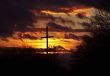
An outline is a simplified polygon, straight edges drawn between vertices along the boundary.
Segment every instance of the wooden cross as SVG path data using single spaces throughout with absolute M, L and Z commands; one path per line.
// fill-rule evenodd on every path
M 48 26 L 46 26 L 46 43 L 47 53 L 48 55 Z
M 52 38 L 54 36 L 49 36 L 48 33 L 48 26 L 46 26 L 46 37 L 42 37 L 42 38 L 46 38 L 46 52 L 48 56 L 48 49 L 49 51 L 48 46 L 48 38 Z

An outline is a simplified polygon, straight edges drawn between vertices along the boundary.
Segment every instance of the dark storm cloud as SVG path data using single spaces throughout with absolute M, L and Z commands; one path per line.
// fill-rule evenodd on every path
M 88 6 L 92 6 L 99 9 L 103 9 L 109 11 L 110 11 L 110 3 L 109 5 L 110 1 L 110 0 L 71 0 L 74 1 L 79 4 L 82 4 Z
M 14 32 L 12 31 L 17 31 L 18 30 L 19 31 L 27 29 L 27 25 L 31 25 L 32 21 L 32 15 L 29 11 L 28 13 L 28 10 L 20 5 L 17 4 L 19 3 L 17 3 L 13 0 L 9 1 L 11 0 L 2 0 L 4 1 L 0 1 L 0 36 L 4 36 L 5 37 L 9 36 Z
M 58 10 L 58 7 L 62 6 L 60 7 L 71 7 L 78 6 L 82 5 L 95 7 L 98 8 L 102 8 L 107 10 L 110 9 L 110 4 L 109 6 L 110 0 L 32 0 L 31 3 L 32 3 L 34 8 L 36 8 L 43 9 L 43 8 L 47 9 L 51 9 L 51 11 L 53 7 L 55 11 L 59 11 Z M 59 10 L 60 12 L 61 10 L 62 9 Z M 39 7 L 39 5 L 40 5 L 40 6 Z M 51 7 L 50 8 L 50 6 L 51 6 Z
M 66 5 L 65 4 L 65 2 L 62 2 L 62 0 L 58 2 L 59 1 L 45 0 L 41 1 L 43 0 L 4 0 L 0 1 L 0 36 L 8 37 L 9 36 L 15 31 L 27 31 L 31 29 L 26 26 L 30 26 L 32 25 L 32 21 L 33 15 L 29 10 L 31 9 L 35 9 L 39 10 L 46 9 L 51 8 L 49 9 L 58 8 L 54 6 Z M 52 19 L 53 19 L 55 18 L 48 16 Z M 49 7 L 52 6 L 52 8 Z
M 108 10 L 110 9 L 110 4 L 109 6 L 110 1 L 108 0 L 0 0 L 0 36 L 4 36 L 5 37 L 9 36 L 15 31 L 25 31 L 23 30 L 27 31 L 31 29 L 26 26 L 31 26 L 32 24 L 32 20 L 33 14 L 28 10 L 34 10 L 32 9 L 41 10 L 50 10 L 58 12 L 67 12 L 68 10 L 61 9 L 58 7 L 65 7 L 63 8 L 67 7 L 66 8 L 77 6 L 83 5 L 86 6 L 93 6 L 97 8 L 102 8 Z M 62 27 L 57 25 L 53 27 L 64 29 L 63 30 L 67 29 L 65 30 L 68 30 L 68 28 Z

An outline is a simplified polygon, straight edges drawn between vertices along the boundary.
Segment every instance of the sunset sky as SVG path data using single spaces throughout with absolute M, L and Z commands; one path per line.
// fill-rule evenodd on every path
M 89 18 L 93 16 L 95 16 L 95 12 L 96 8 L 101 8 L 100 4 L 97 3 L 103 3 L 102 0 L 10 0 L 2 0 L 4 1 L 0 2 L 0 10 L 1 8 L 0 17 L 0 47 L 25 47 L 42 48 L 46 48 L 46 44 L 45 46 L 46 41 L 43 37 L 46 35 L 44 30 L 43 29 L 47 26 L 49 26 L 49 30 L 52 30 L 50 31 L 49 32 L 49 36 L 54 36 L 53 38 L 49 38 L 49 47 L 53 46 L 57 46 L 59 45 L 65 48 L 66 49 L 75 49 L 76 46 L 82 43 L 80 37 L 84 35 L 89 35 L 90 37 L 90 33 L 88 32 L 71 32 L 72 30 L 79 29 L 86 29 L 87 25 L 88 27 L 90 22 L 87 18 Z M 78 38 L 76 39 L 73 37 L 79 37 L 79 40 Z M 60 32 L 56 31 L 59 30 L 60 30 Z

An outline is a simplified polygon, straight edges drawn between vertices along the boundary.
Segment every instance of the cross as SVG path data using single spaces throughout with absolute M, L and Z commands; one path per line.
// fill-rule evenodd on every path
M 54 36 L 49 36 L 48 33 L 48 26 L 46 26 L 46 37 L 42 37 L 42 38 L 46 38 L 46 53 L 48 56 L 48 49 L 49 51 L 48 46 L 48 38 L 52 38 Z
M 46 26 L 46 42 L 47 54 L 48 56 L 48 26 Z

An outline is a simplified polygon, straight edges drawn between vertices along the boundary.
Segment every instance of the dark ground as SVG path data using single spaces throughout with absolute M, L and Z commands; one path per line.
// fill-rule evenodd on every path
M 56 56 L 58 55 L 50 55 L 46 56 L 48 55 L 38 54 L 31 54 L 36 50 L 31 49 L 27 49 L 13 48 L 1 48 L 0 51 L 0 72 L 7 72 L 14 73 L 12 72 L 23 73 L 32 73 L 39 74 L 52 75 L 50 74 L 61 75 L 59 74 L 68 76 L 71 75 L 77 76 L 80 75 L 97 75 L 102 74 L 106 75 L 108 72 L 104 68 L 103 66 L 105 65 L 101 65 L 98 63 L 97 62 L 94 56 L 88 56 L 88 58 L 82 58 L 82 60 L 79 60 L 81 56 L 79 55 L 72 55 L 69 61 L 66 60 L 66 58 L 59 60 L 61 59 L 56 59 Z M 61 56 L 62 58 L 62 55 Z

